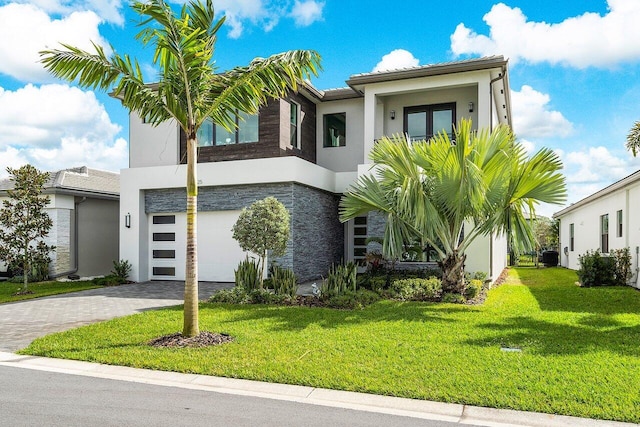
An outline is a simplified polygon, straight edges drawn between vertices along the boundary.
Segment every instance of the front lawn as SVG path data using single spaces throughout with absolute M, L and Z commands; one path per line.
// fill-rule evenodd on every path
M 345 311 L 322 308 L 253 306 L 201 304 L 200 329 L 231 334 L 235 339 L 233 343 L 201 349 L 164 349 L 151 347 L 145 344 L 153 338 L 180 330 L 182 315 L 180 307 L 143 313 L 48 336 L 35 341 L 21 353 L 84 360 L 112 364 L 295 384 L 500 408 L 508 408 L 640 423 L 640 293 L 630 288 L 578 288 L 574 271 L 557 268 L 549 269 L 518 268 L 510 270 L 506 283 L 490 291 L 483 306 L 425 303 L 379 302 L 362 310 Z
M 34 293 L 15 295 L 22 287 L 22 283 L 12 283 L 4 281 L 0 283 L 0 303 L 12 302 L 60 294 L 102 287 L 90 281 L 76 281 L 62 282 L 54 281 L 30 283 L 27 288 Z

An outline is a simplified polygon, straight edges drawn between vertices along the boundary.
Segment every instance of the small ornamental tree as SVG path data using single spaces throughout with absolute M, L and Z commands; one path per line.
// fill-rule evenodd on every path
M 49 177 L 49 173 L 42 173 L 29 164 L 18 169 L 6 168 L 14 185 L 13 190 L 7 190 L 8 199 L 3 201 L 3 206 L 0 210 L 0 259 L 12 266 L 17 266 L 21 268 L 23 273 L 23 292 L 27 292 L 29 275 L 33 267 L 47 265 L 51 261 L 49 254 L 56 247 L 45 244 L 44 239 L 48 234 L 53 224 L 51 219 L 44 209 L 49 201 L 48 196 L 42 196 L 43 187 Z
M 255 202 L 248 208 L 244 208 L 232 229 L 234 238 L 244 251 L 251 251 L 260 257 L 260 287 L 262 290 L 266 267 L 267 252 L 276 257 L 284 255 L 290 234 L 290 216 L 285 206 L 274 197 L 269 197 Z

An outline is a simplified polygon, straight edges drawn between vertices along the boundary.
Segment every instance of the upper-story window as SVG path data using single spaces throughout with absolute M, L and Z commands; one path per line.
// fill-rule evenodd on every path
M 452 139 L 453 135 L 453 127 L 456 115 L 455 103 L 440 104 L 404 107 L 404 132 L 408 134 L 411 140 L 427 140 L 436 134 L 444 130 Z
M 290 101 L 290 146 L 298 148 L 299 146 L 299 141 L 300 107 L 297 103 Z
M 327 114 L 323 116 L 323 147 L 340 147 L 346 145 L 346 112 L 339 113 Z
M 239 111 L 235 118 L 237 128 L 230 132 L 223 127 L 213 123 L 209 118 L 202 124 L 197 134 L 198 146 L 201 147 L 228 145 L 233 144 L 258 142 L 258 123 L 259 125 L 258 115 L 250 115 Z

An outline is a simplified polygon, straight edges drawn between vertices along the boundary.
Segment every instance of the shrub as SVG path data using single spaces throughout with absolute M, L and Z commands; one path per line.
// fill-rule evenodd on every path
M 427 279 L 419 278 L 413 278 L 396 280 L 391 284 L 390 291 L 391 297 L 406 301 L 434 301 L 440 299 L 442 292 L 442 285 L 441 280 L 436 277 L 432 277 Z
M 355 292 L 357 287 L 357 265 L 351 261 L 346 264 L 342 265 L 333 265 L 330 269 L 327 278 L 323 281 L 321 289 L 321 295 L 326 297 L 343 294 L 347 292 Z
M 273 265 L 271 269 L 270 285 L 274 290 L 275 294 L 284 296 L 295 297 L 298 289 L 296 276 L 292 270 Z
M 92 281 L 95 284 L 99 286 L 115 286 L 119 285 L 123 283 L 120 279 L 114 275 L 106 275 L 108 276 L 94 278 Z
M 132 269 L 132 265 L 126 260 L 121 260 L 119 261 L 113 261 L 113 268 L 111 271 L 111 276 L 115 277 L 119 282 L 119 284 L 127 283 L 129 275 Z
M 615 258 L 611 257 L 602 257 L 599 251 L 592 251 L 588 250 L 584 255 L 579 256 L 580 268 L 577 273 L 581 285 L 586 287 L 611 285 L 615 284 Z
M 631 257 L 630 250 L 627 246 L 626 248 L 610 251 L 612 260 L 613 258 L 614 270 L 614 284 L 621 286 L 627 285 L 632 276 L 631 265 Z
M 483 282 L 478 279 L 472 279 L 467 283 L 464 295 L 467 300 L 472 300 L 476 298 L 482 292 L 483 286 Z
M 285 295 L 277 295 L 269 290 L 256 288 L 249 291 L 240 286 L 233 287 L 235 288 L 219 290 L 210 297 L 208 301 L 212 303 L 245 304 L 282 304 L 290 300 L 290 297 Z
M 264 289 L 252 289 L 248 294 L 248 303 L 255 304 L 281 304 L 290 299 L 290 297 L 286 295 L 278 295 L 268 290 Z
M 357 284 L 358 288 L 363 288 L 371 290 L 375 292 L 380 292 L 389 286 L 389 275 L 375 275 L 368 273 L 364 273 L 366 274 L 358 275 Z
M 464 304 L 466 301 L 464 296 L 460 294 L 454 293 L 445 293 L 442 297 L 442 302 L 447 303 L 449 303 Z
M 259 266 L 257 262 L 247 256 L 244 261 L 241 261 L 238 266 L 237 270 L 234 271 L 236 285 L 243 288 L 248 292 L 254 289 L 260 288 L 261 284 L 260 281 Z
M 231 289 L 223 289 L 216 292 L 209 298 L 209 302 L 216 303 L 243 304 L 248 303 L 249 300 L 247 292 L 242 286 L 236 286 Z
M 356 291 L 347 291 L 343 293 L 331 295 L 324 300 L 324 302 L 327 307 L 339 309 L 361 309 L 378 301 L 380 297 L 377 293 L 364 289 Z

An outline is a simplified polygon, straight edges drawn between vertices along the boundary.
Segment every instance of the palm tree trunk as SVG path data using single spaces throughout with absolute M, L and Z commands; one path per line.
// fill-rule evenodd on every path
M 442 285 L 444 293 L 452 293 L 463 294 L 465 286 L 464 277 L 464 262 L 466 258 L 466 255 L 461 255 L 456 251 L 447 255 L 439 264 L 442 270 Z
M 198 309 L 198 282 L 197 241 L 197 174 L 196 170 L 197 160 L 196 137 L 193 135 L 187 139 L 187 230 L 185 283 L 184 298 L 184 317 L 183 336 L 193 337 L 199 334 Z

